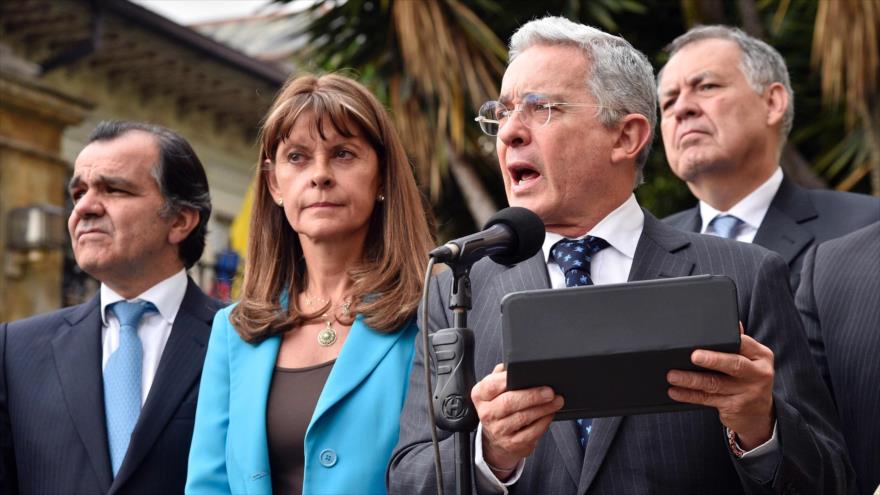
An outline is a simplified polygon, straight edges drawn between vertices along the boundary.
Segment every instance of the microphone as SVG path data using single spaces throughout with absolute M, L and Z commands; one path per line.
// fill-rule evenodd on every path
M 509 207 L 499 211 L 488 220 L 482 231 L 453 240 L 432 250 L 428 255 L 438 262 L 450 264 L 469 265 L 488 255 L 497 264 L 511 265 L 528 259 L 540 250 L 544 241 L 545 231 L 543 222 L 535 213 L 523 207 Z

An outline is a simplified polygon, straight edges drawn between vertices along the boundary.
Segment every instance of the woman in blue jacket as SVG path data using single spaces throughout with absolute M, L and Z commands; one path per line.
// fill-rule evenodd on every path
M 380 102 L 359 83 L 340 75 L 306 76 L 290 80 L 277 96 L 263 124 L 241 302 L 216 314 L 205 361 L 188 469 L 186 493 L 302 493 L 306 494 L 385 493 L 384 471 L 398 436 L 399 417 L 406 391 L 416 329 L 414 317 L 420 294 L 422 273 L 432 241 L 422 201 L 399 138 Z

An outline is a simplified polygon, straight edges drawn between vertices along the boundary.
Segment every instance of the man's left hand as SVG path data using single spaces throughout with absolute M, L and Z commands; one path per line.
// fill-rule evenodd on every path
M 667 373 L 667 381 L 672 385 L 667 393 L 674 400 L 713 407 L 719 411 L 720 421 L 737 435 L 739 445 L 747 452 L 771 439 L 774 421 L 773 403 L 774 357 L 772 350 L 745 334 L 740 324 L 741 342 L 739 353 L 727 353 L 698 349 L 692 353 L 691 360 L 694 364 L 712 371 L 694 371 L 672 370 Z

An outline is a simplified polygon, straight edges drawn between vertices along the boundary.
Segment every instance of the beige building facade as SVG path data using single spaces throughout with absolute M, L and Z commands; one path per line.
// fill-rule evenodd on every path
M 72 258 L 66 236 L 66 219 L 70 209 L 65 190 L 75 158 L 95 125 L 102 120 L 138 120 L 156 123 L 175 129 L 190 141 L 206 168 L 214 207 L 205 257 L 190 273 L 208 291 L 211 287 L 215 255 L 227 246 L 229 225 L 238 211 L 253 173 L 257 155 L 255 140 L 260 120 L 288 74 L 282 67 L 254 59 L 124 0 L 97 2 L 73 0 L 6 0 L 0 4 L 0 255 L 3 261 L 0 276 L 0 321 L 14 320 L 89 299 L 98 285 L 78 270 Z M 44 213 L 52 242 L 36 247 L 23 246 L 22 228 L 42 227 L 35 212 Z M 34 214 L 24 224 L 21 215 L 24 210 Z

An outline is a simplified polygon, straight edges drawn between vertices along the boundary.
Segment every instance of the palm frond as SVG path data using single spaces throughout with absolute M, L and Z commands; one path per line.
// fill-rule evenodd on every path
M 860 148 L 851 153 L 841 154 L 830 168 L 832 174 L 843 168 L 840 164 L 845 157 L 852 171 L 846 183 L 852 183 L 852 178 L 860 175 L 865 163 L 869 163 L 869 169 L 873 171 L 875 193 L 880 193 L 877 188 L 880 183 L 880 86 L 878 82 L 880 78 L 880 3 L 875 0 L 840 0 L 819 2 L 815 23 L 811 59 L 812 66 L 820 71 L 823 102 L 826 106 L 832 106 L 841 101 L 845 102 L 847 128 L 851 130 L 860 127 L 862 132 L 849 135 L 861 135 Z

